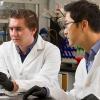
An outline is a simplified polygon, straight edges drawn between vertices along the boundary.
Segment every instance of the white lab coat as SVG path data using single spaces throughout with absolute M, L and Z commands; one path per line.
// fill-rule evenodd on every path
M 93 94 L 99 98 L 100 100 L 100 50 L 99 50 L 94 59 L 94 61 L 92 67 L 88 73 L 87 75 L 86 64 L 86 60 L 83 58 L 80 63 L 76 71 L 75 78 L 74 89 L 69 92 L 69 94 L 67 91 L 67 94 L 71 96 L 72 94 L 76 99 L 76 100 L 80 99 L 92 93 Z M 70 98 L 69 100 L 71 100 Z M 72 100 L 74 100 L 73 98 Z
M 17 91 L 21 92 L 26 91 L 31 88 L 31 87 L 35 85 L 48 87 L 50 89 L 54 88 L 52 87 L 59 88 L 58 78 L 58 74 L 60 69 L 60 65 L 61 61 L 60 52 L 58 48 L 52 44 L 48 42 L 43 40 L 39 35 L 36 43 L 29 54 L 28 54 L 23 63 L 22 62 L 19 54 L 16 49 L 15 44 L 14 45 L 13 41 L 5 42 L 0 46 L 0 72 L 2 72 L 6 73 L 8 77 L 11 77 L 11 79 L 16 81 L 16 82 L 19 86 L 19 90 Z

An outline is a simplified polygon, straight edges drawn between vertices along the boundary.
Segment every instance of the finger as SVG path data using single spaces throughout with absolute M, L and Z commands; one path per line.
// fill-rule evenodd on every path
M 47 93 L 47 91 L 43 88 L 42 87 L 41 91 L 33 92 L 32 94 L 33 96 L 42 97 L 46 97 Z
M 34 86 L 26 92 L 23 97 L 23 100 L 27 99 L 29 95 L 33 95 L 31 94 L 38 91 L 41 91 L 41 87 L 37 86 Z
M 34 87 L 33 85 L 33 89 L 34 91 L 32 92 L 41 91 L 41 87 L 35 85 Z
M 36 86 L 34 86 L 26 92 L 23 97 L 23 100 L 26 100 L 24 99 L 28 98 L 29 95 L 32 95 L 33 92 L 36 91 Z

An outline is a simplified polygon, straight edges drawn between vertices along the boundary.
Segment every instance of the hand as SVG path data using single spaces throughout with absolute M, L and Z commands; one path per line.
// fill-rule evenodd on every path
M 100 100 L 93 94 L 91 94 L 87 96 L 80 100 Z
M 19 88 L 18 84 L 14 81 L 12 81 L 14 86 L 13 91 L 16 92 Z
M 33 95 L 33 96 L 42 97 L 47 97 L 48 95 L 48 93 L 47 88 L 44 87 L 34 86 L 26 92 L 23 97 L 23 100 L 27 100 L 28 96 Z
M 2 85 L 4 89 L 6 89 L 8 91 L 12 91 L 14 87 L 13 82 L 9 79 L 8 79 L 7 75 L 1 72 L 0 73 L 0 85 Z

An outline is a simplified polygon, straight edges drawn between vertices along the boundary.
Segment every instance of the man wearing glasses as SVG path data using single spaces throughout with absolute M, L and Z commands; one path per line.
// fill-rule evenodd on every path
M 58 48 L 52 44 L 48 42 L 43 40 L 38 33 L 38 19 L 36 15 L 33 11 L 29 10 L 19 9 L 17 10 L 15 10 L 11 11 L 10 17 L 9 20 L 9 31 L 11 39 L 11 41 L 6 42 L 1 45 L 0 48 L 0 85 L 2 85 L 4 89 L 11 92 L 12 93 L 26 92 L 28 89 L 32 88 L 30 95 L 33 93 L 32 95 L 43 97 L 45 97 L 49 95 L 51 95 L 52 88 L 59 88 L 58 79 L 58 74 L 60 69 L 60 65 L 61 61 L 60 52 Z M 27 96 L 30 94 L 26 95 Z M 35 94 L 34 92 L 35 90 Z
M 69 92 L 66 93 L 70 96 L 73 96 L 73 99 L 68 99 L 71 100 L 81 100 L 79 99 L 86 100 L 99 100 L 100 98 L 100 10 L 98 5 L 97 7 L 97 5 L 85 0 L 80 0 L 75 2 L 70 3 L 64 7 L 65 13 L 66 11 L 65 18 L 65 30 L 64 32 L 67 37 L 69 41 L 69 44 L 72 46 L 78 45 L 85 49 L 85 53 L 86 51 L 85 56 L 81 61 L 78 66 L 76 71 L 75 78 L 74 88 Z

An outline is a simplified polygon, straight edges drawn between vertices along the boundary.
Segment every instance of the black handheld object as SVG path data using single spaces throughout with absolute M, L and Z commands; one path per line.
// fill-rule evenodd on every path
M 87 96 L 80 100 L 100 100 L 93 94 L 91 94 Z
M 44 98 L 48 96 L 48 93 L 47 88 L 44 87 L 34 86 L 26 92 L 23 97 L 23 100 L 27 100 L 28 96 L 33 95 L 31 96 L 36 96 L 40 98 Z
M 2 85 L 4 89 L 6 89 L 8 91 L 12 91 L 14 87 L 13 82 L 9 79 L 8 79 L 7 75 L 1 72 L 0 73 L 0 85 Z

